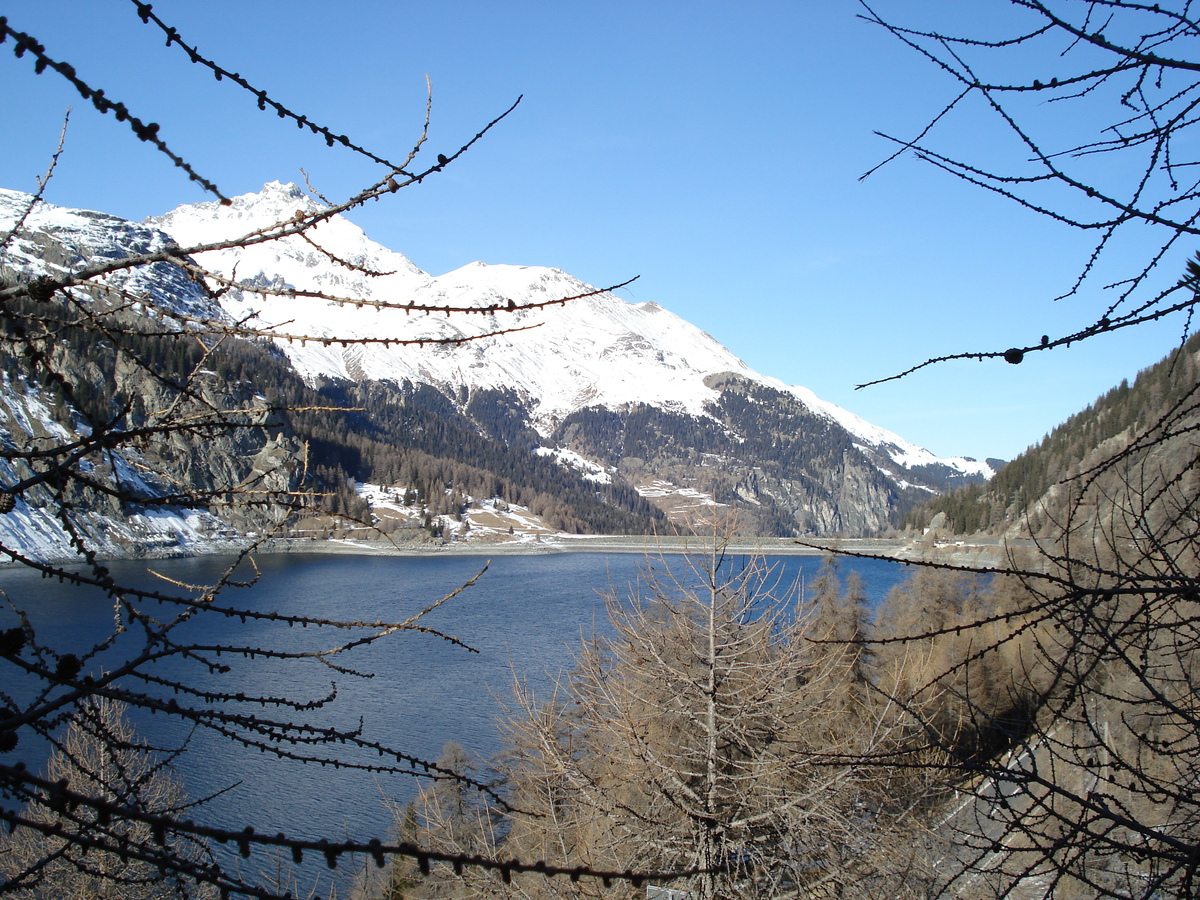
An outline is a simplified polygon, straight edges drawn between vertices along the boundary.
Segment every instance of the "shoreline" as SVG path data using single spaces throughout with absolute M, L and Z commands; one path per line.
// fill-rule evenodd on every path
M 585 553 L 657 555 L 662 554 L 704 553 L 710 545 L 703 537 L 640 535 L 552 535 L 538 541 L 454 541 L 441 544 L 393 542 L 383 539 L 361 540 L 357 539 L 315 540 L 275 539 L 254 552 L 265 554 L 304 553 L 338 555 L 383 555 L 413 557 L 454 556 L 507 556 Z M 960 541 L 931 545 L 904 538 L 824 538 L 734 537 L 725 543 L 725 552 L 732 555 L 809 556 L 843 553 L 891 559 L 900 562 L 932 561 L 979 567 L 1002 565 L 1006 560 L 1006 546 L 996 539 L 979 542 Z
M 670 535 L 584 535 L 546 534 L 536 540 L 392 541 L 385 538 L 359 539 L 266 538 L 251 551 L 251 555 L 285 555 L 290 554 L 419 557 L 454 556 L 486 557 L 583 553 L 656 555 L 665 554 L 704 553 L 712 545 L 705 537 Z M 998 540 L 930 544 L 902 538 L 820 538 L 734 537 L 725 542 L 725 552 L 730 555 L 809 556 L 844 553 L 911 562 L 930 561 L 970 567 L 993 567 L 1006 563 L 1006 547 Z M 146 560 L 230 555 L 243 552 L 249 543 L 231 542 L 137 550 L 127 553 L 98 553 L 98 560 Z M 42 559 L 43 564 L 57 566 L 83 562 L 77 555 Z M 0 562 L 0 569 L 23 566 L 19 561 Z
M 705 552 L 710 545 L 703 537 L 639 535 L 554 535 L 538 541 L 456 541 L 443 543 L 393 543 L 385 539 L 361 540 L 357 539 L 307 540 L 275 539 L 266 543 L 254 553 L 309 553 L 411 556 L 435 556 L 444 555 L 467 556 L 542 555 L 578 553 L 644 554 Z M 736 537 L 725 542 L 726 552 L 737 555 L 760 553 L 772 556 L 819 556 L 837 550 L 893 556 L 909 545 L 907 541 L 895 539 L 816 539 L 802 543 L 796 538 L 770 538 Z

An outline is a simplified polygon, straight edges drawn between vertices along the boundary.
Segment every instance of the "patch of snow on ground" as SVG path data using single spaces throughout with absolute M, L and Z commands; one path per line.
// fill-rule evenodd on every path
M 674 497 L 687 500 L 707 506 L 724 506 L 725 504 L 716 502 L 711 494 L 698 491 L 693 487 L 680 487 L 662 479 L 655 479 L 635 486 L 635 490 L 648 500 Z
M 923 491 L 936 496 L 939 492 L 932 488 L 926 485 L 914 484 L 900 479 L 895 482 L 898 488 L 902 490 L 907 489 L 915 489 Z
M 575 452 L 565 448 L 538 447 L 534 451 L 537 455 L 551 458 L 564 467 L 581 473 L 584 479 L 592 482 L 608 484 L 612 483 L 611 475 L 601 466 Z
M 498 498 L 479 500 L 468 497 L 468 505 L 461 521 L 452 515 L 431 516 L 431 524 L 442 526 L 444 538 L 455 542 L 502 541 L 537 543 L 551 536 L 560 535 L 526 507 L 508 503 Z M 368 483 L 357 483 L 356 493 L 369 503 L 377 520 L 381 522 L 387 517 L 406 521 L 405 527 L 423 527 L 425 511 L 418 503 L 407 507 L 402 502 L 407 487 L 400 485 L 387 486 Z

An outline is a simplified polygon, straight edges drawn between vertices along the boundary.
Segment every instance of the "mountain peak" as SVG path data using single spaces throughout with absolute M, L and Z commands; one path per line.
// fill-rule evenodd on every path
M 298 185 L 293 182 L 284 183 L 277 180 L 265 184 L 262 192 L 256 196 L 264 196 L 277 195 L 291 199 L 308 199 L 306 194 Z M 244 197 L 252 197 L 257 195 L 251 194 L 244 195 Z
M 312 243 L 296 235 L 243 247 L 204 252 L 196 258 L 211 270 L 244 283 L 281 283 L 299 290 L 323 292 L 353 300 L 406 293 L 414 285 L 430 279 L 406 257 L 371 241 L 360 228 L 340 215 L 320 223 L 306 232 Z M 228 207 L 211 201 L 180 206 L 164 215 L 148 218 L 145 223 L 168 232 L 181 247 L 188 248 L 235 239 L 292 219 L 297 212 L 307 214 L 319 212 L 325 207 L 295 184 L 272 181 L 260 191 L 236 196 Z M 227 306 L 237 308 L 236 316 L 249 312 L 254 295 L 245 292 L 228 297 Z M 337 331 L 336 322 L 308 323 L 316 326 L 313 334 Z M 311 305 L 327 320 L 331 315 L 326 302 Z M 297 302 L 292 298 L 273 298 L 284 305 Z M 281 315 L 276 322 L 294 318 L 289 315 Z
M 181 206 L 164 215 L 145 219 L 146 224 L 161 226 L 169 220 L 180 244 L 209 242 L 222 239 L 212 235 L 220 233 L 224 238 L 231 238 L 289 220 L 298 212 L 308 214 L 321 210 L 321 204 L 295 184 L 273 181 L 264 185 L 263 190 L 234 196 L 230 205 L 224 206 L 214 201 L 207 201 Z

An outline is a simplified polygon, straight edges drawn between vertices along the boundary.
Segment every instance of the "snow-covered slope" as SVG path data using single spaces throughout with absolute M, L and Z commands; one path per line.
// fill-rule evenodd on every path
M 0 546 L 29 558 L 45 561 L 79 558 L 76 540 L 64 527 L 63 518 L 88 539 L 91 549 L 109 556 L 227 551 L 245 545 L 236 530 L 205 509 L 179 505 L 95 505 L 76 496 L 70 513 L 45 483 L 36 480 L 41 465 L 17 452 L 0 459 L 0 483 L 6 488 L 33 481 L 15 497 L 13 510 L 0 516 Z M 34 200 L 29 194 L 0 189 L 0 286 L 44 276 L 59 279 L 103 267 L 108 263 L 164 250 L 175 242 L 157 229 L 98 212 L 62 208 Z M 126 316 L 155 315 L 169 332 L 208 322 L 221 327 L 229 319 L 205 288 L 174 263 L 158 262 L 107 274 L 74 291 L 74 297 L 104 312 L 96 319 L 120 329 L 117 310 Z M 44 384 L 45 370 L 20 362 L 10 322 L 6 329 L 5 351 L 11 368 L 0 374 L 0 449 L 22 451 L 68 445 L 92 432 L 86 418 Z M 177 494 L 179 481 L 154 477 L 157 465 L 131 444 L 78 458 L 74 466 L 99 484 L 119 487 L 147 499 Z M 102 373 L 95 361 L 105 355 L 97 345 L 111 336 L 98 329 L 85 353 L 72 352 L 68 328 L 63 328 L 50 351 L 54 371 L 70 376 L 78 389 L 81 382 L 133 385 L 138 369 L 128 364 Z M 213 465 L 219 455 L 212 440 L 204 444 L 207 464 Z M 88 322 L 79 320 L 77 331 L 88 331 Z M 182 452 L 187 443 L 181 441 L 174 450 Z M 54 322 L 54 312 L 48 312 L 46 322 Z
M 472 337 L 513 328 L 535 328 L 448 346 L 381 346 L 322 347 L 318 341 L 284 346 L 302 375 L 407 379 L 433 384 L 514 389 L 536 402 L 538 423 L 544 426 L 588 404 L 616 407 L 631 402 L 671 405 L 700 415 L 713 392 L 701 383 L 707 373 L 731 370 L 752 377 L 747 366 L 705 333 L 654 303 L 632 304 L 608 293 L 548 309 L 495 314 L 410 315 L 396 308 L 379 310 L 293 297 L 263 297 L 247 291 L 225 303 L 235 317 L 256 311 L 259 322 L 316 337 L 390 337 L 408 341 Z M 340 297 L 431 306 L 481 307 L 512 302 L 518 307 L 591 292 L 594 288 L 557 269 L 475 262 L 438 277 L 427 275 L 402 256 L 373 242 L 347 220 L 337 217 L 314 230 L 313 239 L 333 255 L 373 271 L 395 273 L 375 278 L 336 265 L 298 237 L 237 251 L 199 254 L 198 262 L 239 280 L 331 293 Z M 228 209 L 212 203 L 183 207 L 149 222 L 169 232 L 183 247 L 233 237 L 318 206 L 295 186 L 274 182 L 261 193 L 238 197 Z
M 19 233 L 13 236 L 5 247 L 0 266 L 14 276 L 60 275 L 139 255 L 161 251 L 172 243 L 172 239 L 160 230 L 99 212 L 64 208 L 40 201 L 30 212 L 31 195 L 0 188 L 0 236 L 5 236 L 24 215 L 24 222 Z M 225 313 L 210 297 L 204 287 L 191 280 L 182 268 L 165 262 L 116 272 L 102 278 L 102 283 L 113 289 L 112 299 L 127 302 L 143 296 L 152 301 L 156 310 L 189 318 L 226 320 Z
M 229 291 L 223 301 L 228 314 L 239 319 L 254 313 L 257 323 L 311 339 L 281 343 L 303 376 L 409 380 L 443 387 L 514 388 L 532 404 L 534 423 L 544 435 L 571 412 L 594 405 L 616 409 L 635 402 L 700 416 L 718 393 L 704 384 L 707 376 L 728 372 L 792 394 L 810 409 L 846 428 L 860 445 L 906 469 L 937 465 L 965 475 L 992 475 L 987 464 L 959 458 L 942 458 L 815 396 L 810 390 L 758 374 L 709 335 L 654 302 L 632 304 L 608 292 L 562 305 L 524 311 L 521 307 L 592 292 L 594 288 L 558 269 L 475 262 L 438 277 L 426 274 L 405 257 L 374 242 L 349 221 L 337 216 L 312 231 L 313 242 L 352 266 L 340 265 L 298 236 L 237 250 L 212 251 L 196 257 L 202 264 L 243 284 L 326 293 L 352 302 Z M 166 231 L 183 247 L 233 238 L 321 207 L 295 185 L 272 182 L 259 193 L 237 197 L 229 208 L 210 203 L 183 206 L 145 223 Z M 515 312 L 413 316 L 399 309 L 354 308 L 356 300 L 425 306 L 516 306 Z M 476 339 L 455 345 L 322 344 L 322 337 L 416 340 Z M 499 335 L 478 337 L 505 329 L 527 329 Z

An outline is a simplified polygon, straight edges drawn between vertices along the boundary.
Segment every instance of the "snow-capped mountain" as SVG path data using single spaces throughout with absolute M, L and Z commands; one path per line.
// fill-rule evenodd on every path
M 931 493 L 992 474 L 986 464 L 941 458 L 795 386 L 756 373 L 710 336 L 654 302 L 631 303 L 551 268 L 473 263 L 441 276 L 431 275 L 336 215 L 300 236 L 258 241 L 236 240 L 323 210 L 295 185 L 274 183 L 223 206 L 201 202 L 137 224 L 96 212 L 58 208 L 12 191 L 0 191 L 0 240 L 20 220 L 20 227 L 0 248 L 0 287 L 47 276 L 65 284 L 110 263 L 158 251 L 169 258 L 93 278 L 62 302 L 90 321 L 87 303 L 126 324 L 75 343 L 58 341 L 56 364 L 76 387 L 70 404 L 37 386 L 44 375 L 18 357 L 0 391 L 0 440 L 18 445 L 37 434 L 81 434 L 102 417 L 171 408 L 170 385 L 197 383 L 201 401 L 223 409 L 271 408 L 280 419 L 259 433 L 214 434 L 195 446 L 173 442 L 154 458 L 111 453 L 105 478 L 132 485 L 132 473 L 154 470 L 160 477 L 138 487 L 142 497 L 165 496 L 166 485 L 189 484 L 200 502 L 174 507 L 134 502 L 87 511 L 97 546 L 188 550 L 258 528 L 257 520 L 205 509 L 203 496 L 248 477 L 271 477 L 284 491 L 302 487 L 330 498 L 331 512 L 372 515 L 355 481 L 405 508 L 393 526 L 440 535 L 439 518 L 458 529 L 477 506 L 498 536 L 521 523 L 504 515 L 536 516 L 544 529 L 584 533 L 641 531 L 661 527 L 663 514 L 684 526 L 712 505 L 738 506 L 742 531 L 766 535 L 874 533 Z M 9 531 L 36 512 L 38 497 L 28 493 L 0 527 L 0 543 L 24 546 L 33 539 Z M 179 337 L 193 330 L 224 337 L 200 359 L 197 341 Z M 163 372 L 125 365 L 123 354 L 162 360 Z M 270 336 L 277 347 L 229 339 L 234 333 Z M 314 519 L 294 534 L 325 533 L 333 526 Z M 118 351 L 110 339 L 121 333 L 134 343 Z M 80 396 L 95 408 L 91 416 L 77 408 Z M 20 476 L 0 466 L 4 484 Z
M 254 313 L 255 322 L 318 340 L 283 342 L 283 348 L 304 377 L 411 380 L 445 388 L 512 388 L 529 401 L 532 423 L 545 438 L 569 415 L 587 407 L 618 409 L 633 403 L 704 417 L 719 392 L 707 382 L 726 372 L 792 396 L 803 406 L 843 427 L 890 472 L 933 467 L 964 477 L 991 477 L 989 465 L 964 458 L 942 458 L 817 397 L 810 390 L 758 374 L 709 335 L 654 302 L 630 303 L 609 292 L 524 312 L 522 307 L 596 291 L 559 269 L 474 262 L 438 277 L 426 274 L 405 257 L 374 242 L 340 215 L 314 229 L 312 239 L 328 256 L 300 237 L 198 255 L 199 263 L 241 283 L 327 293 L 343 299 L 464 308 L 515 305 L 514 313 L 420 316 L 396 309 L 363 308 L 300 297 L 260 295 L 247 291 L 226 296 L 225 308 L 237 320 Z M 238 196 L 228 208 L 211 202 L 182 207 L 146 222 L 167 232 L 184 247 L 230 239 L 322 208 L 294 184 L 271 182 L 260 193 Z M 454 346 L 321 345 L 320 337 L 432 339 L 477 338 Z M 372 272 L 389 273 L 375 277 L 333 261 L 332 256 Z M 531 326 L 535 328 L 482 338 L 478 335 Z

